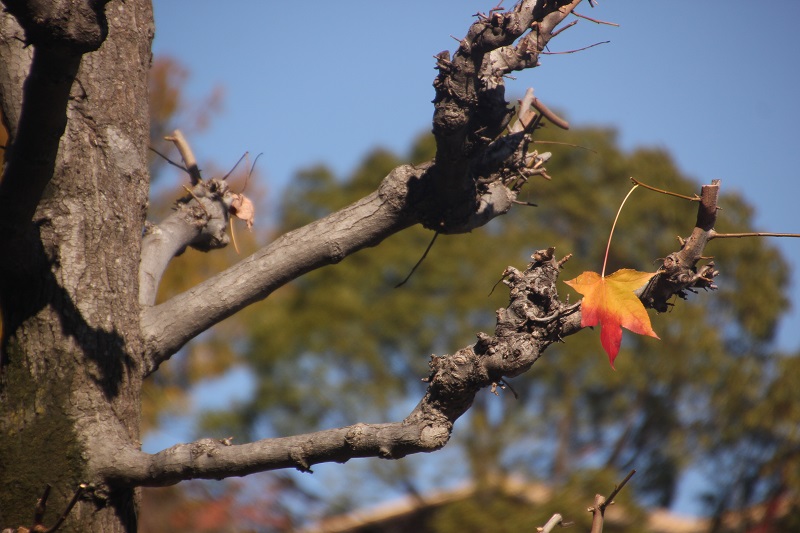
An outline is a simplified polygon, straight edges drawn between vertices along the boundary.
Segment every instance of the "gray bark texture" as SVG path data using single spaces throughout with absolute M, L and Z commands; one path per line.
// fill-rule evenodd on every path
M 509 307 L 500 310 L 494 335 L 478 333 L 476 344 L 431 360 L 428 391 L 410 415 L 398 423 L 366 424 L 233 446 L 210 439 L 175 446 L 155 454 L 142 453 L 139 436 L 141 382 L 196 335 L 307 272 L 333 263 L 418 223 L 443 234 L 468 232 L 509 211 L 528 177 L 544 173 L 543 160 L 527 148 L 542 118 L 567 127 L 529 92 L 517 113 L 504 99 L 504 74 L 533 66 L 558 25 L 580 1 L 523 0 L 508 10 L 478 16 L 455 52 L 437 55 L 433 128 L 438 147 L 434 162 L 395 168 L 372 194 L 322 219 L 284 235 L 227 270 L 156 306 L 158 284 L 169 261 L 189 245 L 207 251 L 228 244 L 224 230 L 233 200 L 226 183 L 192 174 L 191 189 L 172 215 L 157 224 L 145 224 L 148 194 L 147 150 L 149 139 L 147 80 L 154 26 L 150 0 L 1 0 L 6 9 L 0 16 L 0 104 L 9 138 L 0 188 L 0 312 L 3 318 L 0 351 L 0 528 L 30 527 L 37 499 L 51 486 L 47 511 L 35 519 L 44 529 L 55 522 L 80 485 L 85 485 L 61 531 L 136 531 L 136 487 L 167 485 L 194 478 L 222 478 L 281 468 L 308 470 L 316 463 L 363 457 L 395 458 L 438 449 L 447 444 L 454 422 L 470 407 L 477 392 L 527 370 L 550 344 L 580 329 L 580 305 L 560 302 L 555 286 L 561 264 L 550 249 L 537 252 L 524 272 L 509 266 L 505 273 L 510 293 Z M 714 268 L 694 271 L 716 214 L 716 186 L 704 191 L 698 226 L 684 248 L 669 256 L 661 274 L 640 292 L 645 305 L 658 308 L 667 298 L 688 288 L 710 285 Z
M 150 44 L 154 30 L 150 2 L 143 0 L 104 2 L 67 0 L 54 2 L 6 1 L 0 24 L 0 96 L 10 137 L 0 191 L 0 307 L 3 319 L 0 436 L 0 527 L 32 527 L 34 505 L 48 484 L 52 486 L 43 523 L 52 526 L 82 481 L 93 484 L 69 515 L 62 531 L 135 531 L 133 487 L 111 487 L 95 474 L 98 466 L 110 460 L 95 453 L 98 441 L 120 446 L 138 445 L 143 342 L 138 322 L 139 310 L 137 283 L 142 230 L 148 198 L 147 150 L 149 135 L 147 73 L 151 60 Z

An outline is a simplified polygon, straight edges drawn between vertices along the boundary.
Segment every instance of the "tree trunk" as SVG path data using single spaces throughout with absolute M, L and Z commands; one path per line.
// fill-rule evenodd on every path
M 32 221 L 20 225 L 4 220 L 1 229 L 0 302 L 3 318 L 2 370 L 0 380 L 0 527 L 32 526 L 34 507 L 47 485 L 52 486 L 43 525 L 52 526 L 81 482 L 94 483 L 73 509 L 61 531 L 136 531 L 135 491 L 102 485 L 94 471 L 119 444 L 134 442 L 138 447 L 143 344 L 139 323 L 138 284 L 139 252 L 148 196 L 147 152 L 149 129 L 146 78 L 151 59 L 150 46 L 153 34 L 152 10 L 149 0 L 114 1 L 105 6 L 109 35 L 97 51 L 78 55 L 75 79 L 46 80 L 44 91 L 57 90 L 52 84 L 69 83 L 64 131 L 60 139 L 42 138 L 43 151 L 51 141 L 58 149 Z M 8 155 L 22 139 L 25 113 L 18 79 L 4 75 L 0 81 L 5 115 L 12 139 Z M 11 71 L 9 57 L 25 68 L 31 53 L 20 45 L 13 51 L 14 36 L 23 34 L 13 17 L 2 14 L 3 71 Z M 49 50 L 34 43 L 34 63 Z M 33 81 L 29 75 L 24 90 L 25 98 L 31 98 Z M 47 166 L 46 155 L 31 165 Z M 59 58 L 57 46 L 48 51 Z

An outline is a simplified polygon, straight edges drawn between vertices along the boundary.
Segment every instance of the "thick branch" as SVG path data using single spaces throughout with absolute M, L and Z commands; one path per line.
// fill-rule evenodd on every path
M 377 191 L 353 204 L 306 226 L 285 234 L 269 245 L 216 276 L 158 306 L 145 308 L 142 313 L 142 328 L 148 342 L 145 369 L 147 375 L 198 334 L 250 304 L 265 298 L 279 287 L 314 269 L 338 262 L 363 248 L 376 245 L 387 237 L 420 221 L 422 217 L 420 206 L 426 202 L 417 199 L 426 188 L 424 183 L 431 179 L 430 165 L 415 167 L 405 165 L 394 169 L 385 179 Z M 504 214 L 512 207 L 516 194 L 497 182 L 488 187 L 478 199 L 469 218 L 449 230 L 466 232 L 485 224 L 494 217 Z M 157 256 L 151 273 L 144 273 L 144 283 L 155 285 L 171 250 L 177 245 L 173 241 L 152 255 Z M 151 301 L 153 288 L 142 301 L 146 304 Z M 183 231 L 184 239 L 192 233 Z
M 523 166 L 530 137 L 512 128 L 511 134 L 499 139 L 514 115 L 505 98 L 504 76 L 510 72 L 536 66 L 541 51 L 553 35 L 552 31 L 580 1 L 562 2 L 546 2 L 542 0 L 523 0 L 507 12 L 494 12 L 489 17 L 481 15 L 472 25 L 452 57 L 446 51 L 437 55 L 438 75 L 433 84 L 436 90 L 433 130 L 437 144 L 434 173 L 437 177 L 431 184 L 431 197 L 446 199 L 443 210 L 422 221 L 425 226 L 446 233 L 451 225 L 459 226 L 459 219 L 467 216 L 477 194 L 486 183 L 497 181 L 506 182 Z
M 104 10 L 109 0 L 56 0 L 40 1 L 18 0 L 3 0 L 7 10 L 15 16 L 25 31 L 27 44 L 37 47 L 51 47 L 69 50 L 71 55 L 80 55 L 97 50 L 108 35 L 108 25 Z
M 479 334 L 478 342 L 449 356 L 431 357 L 429 387 L 424 397 L 407 418 L 401 422 L 384 424 L 363 424 L 286 438 L 268 439 L 238 446 L 229 446 L 222 442 L 208 439 L 189 444 L 181 444 L 150 456 L 128 448 L 124 454 L 115 446 L 97 443 L 110 449 L 105 450 L 106 464 L 98 469 L 109 482 L 127 485 L 166 485 L 193 478 L 219 478 L 289 467 L 307 471 L 312 465 L 323 462 L 342 462 L 359 457 L 400 458 L 412 453 L 434 451 L 447 443 L 455 421 L 470 407 L 477 392 L 482 388 L 501 382 L 503 376 L 517 375 L 530 367 L 538 358 L 545 347 L 558 339 L 560 319 L 571 311 L 557 299 L 555 284 L 560 266 L 553 258 L 552 250 L 537 252 L 529 269 L 523 273 L 513 269 L 507 272 L 512 293 L 511 304 L 499 312 L 495 336 Z
M 223 273 L 159 306 L 142 310 L 142 325 L 149 347 L 144 372 L 150 373 L 194 336 L 253 302 L 263 299 L 280 286 L 313 269 L 336 262 L 366 246 L 374 246 L 391 234 L 417 223 L 441 233 L 467 232 L 508 211 L 516 199 L 520 177 L 532 172 L 526 167 L 529 132 L 524 130 L 495 139 L 507 125 L 512 115 L 503 97 L 502 76 L 481 66 L 488 53 L 501 47 L 511 46 L 516 39 L 535 28 L 534 49 L 526 43 L 520 57 L 533 58 L 529 65 L 518 64 L 519 69 L 535 65 L 535 58 L 550 38 L 552 30 L 578 2 L 544 2 L 540 0 L 523 0 L 509 12 L 481 18 L 473 24 L 451 63 L 444 55 L 440 55 L 436 90 L 434 125 L 438 148 L 435 162 L 419 167 L 398 166 L 384 181 L 379 191 L 332 215 L 286 235 Z M 144 283 L 150 284 L 142 303 L 150 303 L 166 258 L 177 247 L 173 242 L 164 246 Z
M 415 223 L 413 215 L 404 209 L 409 180 L 421 178 L 422 169 L 405 166 L 394 170 L 385 180 L 380 190 L 345 208 L 299 229 L 289 232 L 254 254 L 214 277 L 156 307 L 144 308 L 142 316 L 142 328 L 148 343 L 146 373 L 150 373 L 196 335 L 248 305 L 265 298 L 279 287 L 314 269 L 341 261 L 345 257 L 367 246 L 374 246 L 388 236 Z
M 155 302 L 159 284 L 162 276 L 172 258 L 180 254 L 189 246 L 205 251 L 226 246 L 229 240 L 226 230 L 232 198 L 227 182 L 215 180 L 197 182 L 191 190 L 189 195 L 179 200 L 175 211 L 158 225 L 148 225 L 143 238 L 139 274 L 139 303 L 144 306 L 152 306 Z
M 718 274 L 712 261 L 698 269 L 696 265 L 702 259 L 705 248 L 712 235 L 718 208 L 717 204 L 720 184 L 720 180 L 713 180 L 711 184 L 702 186 L 696 222 L 690 237 L 683 241 L 681 249 L 668 255 L 663 261 L 658 273 L 641 292 L 640 297 L 645 306 L 653 308 L 660 312 L 666 312 L 669 306 L 668 302 L 675 294 L 684 299 L 687 292 L 698 288 L 707 289 L 714 289 L 713 278 Z
M 152 455 L 130 450 L 125 455 L 115 454 L 118 458 L 100 472 L 110 483 L 128 486 L 164 486 L 190 479 L 219 479 L 284 468 L 294 468 L 309 472 L 312 465 L 327 462 L 343 463 L 353 458 L 374 457 L 399 458 L 408 454 L 439 449 L 447 442 L 449 432 L 439 430 L 434 424 L 421 430 L 417 425 L 399 423 L 395 424 L 361 424 L 296 436 L 263 440 L 241 445 L 229 445 L 217 440 L 205 439 L 189 444 L 180 444 Z

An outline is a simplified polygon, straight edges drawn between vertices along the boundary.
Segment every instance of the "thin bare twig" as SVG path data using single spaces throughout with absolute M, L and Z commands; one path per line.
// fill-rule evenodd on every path
M 236 251 L 237 255 L 241 253 L 240 252 L 237 241 L 235 235 L 234 225 L 233 221 L 233 217 L 229 217 L 230 230 L 231 236 L 235 251 Z
M 556 52 L 548 52 L 542 51 L 541 54 L 546 55 L 555 55 L 570 54 L 586 50 L 599 45 L 606 44 L 610 43 L 612 41 L 608 40 L 609 41 L 603 41 L 599 42 L 577 49 L 570 50 L 566 51 Z
M 606 499 L 601 494 L 596 494 L 594 506 L 589 508 L 589 512 L 593 513 L 591 533 L 602 533 L 604 520 L 604 513 L 607 507 L 614 503 L 613 499 L 629 481 L 636 472 L 636 470 L 631 470 L 625 478 L 614 489 Z
M 52 533 L 58 530 L 79 499 L 83 492 L 88 486 L 87 484 L 81 483 L 76 490 L 71 500 L 60 517 L 52 527 L 48 529 L 45 533 Z
M 564 26 L 556 31 L 552 32 L 551 37 L 552 38 L 556 37 L 557 35 L 577 24 L 577 20 L 569 23 Z
M 562 145 L 571 147 L 580 148 L 591 152 L 597 155 L 597 151 L 587 147 L 580 145 L 571 143 L 555 141 L 537 140 L 533 140 L 532 143 L 535 144 L 547 144 Z
M 609 505 L 613 502 L 614 497 L 618 494 L 631 478 L 635 475 L 636 471 L 634 468 L 626 476 L 615 488 L 609 495 L 606 500 L 602 505 L 603 510 Z
M 176 129 L 171 136 L 164 136 L 164 139 L 173 142 L 181 155 L 191 179 L 191 184 L 194 185 L 202 181 L 200 170 L 197 164 L 197 161 L 187 141 L 180 130 Z
M 35 526 L 39 526 L 42 525 L 45 512 L 46 512 L 46 504 L 52 487 L 48 483 L 45 488 L 44 492 L 42 496 L 37 502 L 35 510 L 34 519 Z
M 621 26 L 619 24 L 600 20 L 598 19 L 593 18 L 580 14 L 573 10 L 572 14 L 580 18 L 582 18 L 595 23 L 598 24 L 603 24 L 617 27 Z
M 240 193 L 244 193 L 248 184 L 255 167 L 258 160 L 263 154 L 263 152 L 260 152 L 255 158 L 248 174 L 245 180 L 245 182 Z
M 657 188 L 646 184 L 636 179 L 637 178 L 630 177 L 630 180 L 636 185 L 642 186 L 643 188 L 667 195 L 673 196 L 691 201 L 700 201 L 701 197 L 696 194 L 692 197 Z
M 203 210 L 209 219 L 212 217 L 206 208 L 199 199 L 190 188 L 185 185 L 183 185 L 183 187 L 195 200 L 198 204 Z
M 398 288 L 404 285 L 411 277 L 424 260 L 435 242 L 439 234 L 438 230 L 434 235 L 420 259 L 418 261 L 411 270 L 405 279 L 396 285 L 395 288 Z
M 151 146 L 148 146 L 150 150 L 155 153 L 171 165 L 176 167 L 183 171 L 188 173 L 189 171 L 187 168 L 180 164 L 173 161 L 163 154 Z
M 718 233 L 712 229 L 709 235 L 709 240 L 717 238 L 733 238 L 756 237 L 793 237 L 795 238 L 800 237 L 800 234 L 794 233 L 785 233 L 763 232 L 728 233 Z
M 222 177 L 221 180 L 226 180 L 235 170 L 244 158 L 248 156 L 248 152 L 245 152 L 239 159 L 231 169 L 231 170 Z

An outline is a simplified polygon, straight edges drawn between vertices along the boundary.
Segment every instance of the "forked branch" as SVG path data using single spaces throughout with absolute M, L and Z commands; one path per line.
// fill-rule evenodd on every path
M 551 32 L 580 1 L 556 2 L 541 0 L 523 0 L 507 12 L 495 11 L 473 23 L 451 61 L 449 53 L 439 54 L 433 129 L 438 143 L 436 160 L 416 167 L 400 166 L 390 173 L 376 192 L 326 218 L 289 233 L 224 272 L 161 305 L 142 309 L 142 326 L 148 346 L 144 371 L 149 374 L 193 337 L 246 306 L 269 296 L 278 287 L 312 270 L 336 262 L 367 246 L 373 246 L 396 232 L 419 223 L 439 233 L 466 233 L 511 210 L 522 183 L 518 177 L 545 173 L 544 168 L 529 168 L 528 144 L 532 137 L 529 131 L 512 132 L 504 131 L 514 113 L 502 95 L 503 76 L 511 71 L 536 66 L 539 53 L 551 37 Z M 176 238 L 161 246 L 153 267 L 143 267 L 143 285 L 151 284 L 141 300 L 144 306 L 151 305 L 162 269 L 187 238 L 186 233 L 176 232 Z M 557 122 L 558 118 L 541 104 L 537 109 Z
M 529 265 L 522 271 L 510 266 L 505 270 L 503 282 L 509 287 L 510 296 L 508 306 L 498 310 L 494 335 L 478 333 L 476 342 L 449 355 L 431 357 L 426 393 L 412 412 L 402 421 L 382 424 L 362 424 L 290 437 L 264 440 L 232 447 L 228 442 L 205 439 L 189 444 L 181 444 L 152 455 L 130 449 L 103 468 L 106 475 L 124 485 L 165 485 L 192 478 L 217 478 L 283 468 L 295 468 L 304 471 L 321 462 L 342 462 L 361 457 L 401 458 L 409 454 L 436 450 L 447 444 L 455 423 L 471 406 L 477 393 L 529 370 L 549 346 L 581 330 L 580 304 L 568 304 L 559 299 L 557 287 L 558 277 L 565 260 L 557 261 L 552 248 L 535 252 Z M 706 215 L 716 212 L 716 201 L 719 184 L 703 186 L 701 207 L 689 245 L 671 255 L 686 255 L 679 267 L 690 270 L 699 258 L 706 240 L 700 235 L 709 222 Z M 646 294 L 676 294 L 699 283 L 679 276 L 677 280 L 664 273 Z M 307 239 L 327 225 L 335 226 L 339 220 L 334 219 L 299 235 Z

